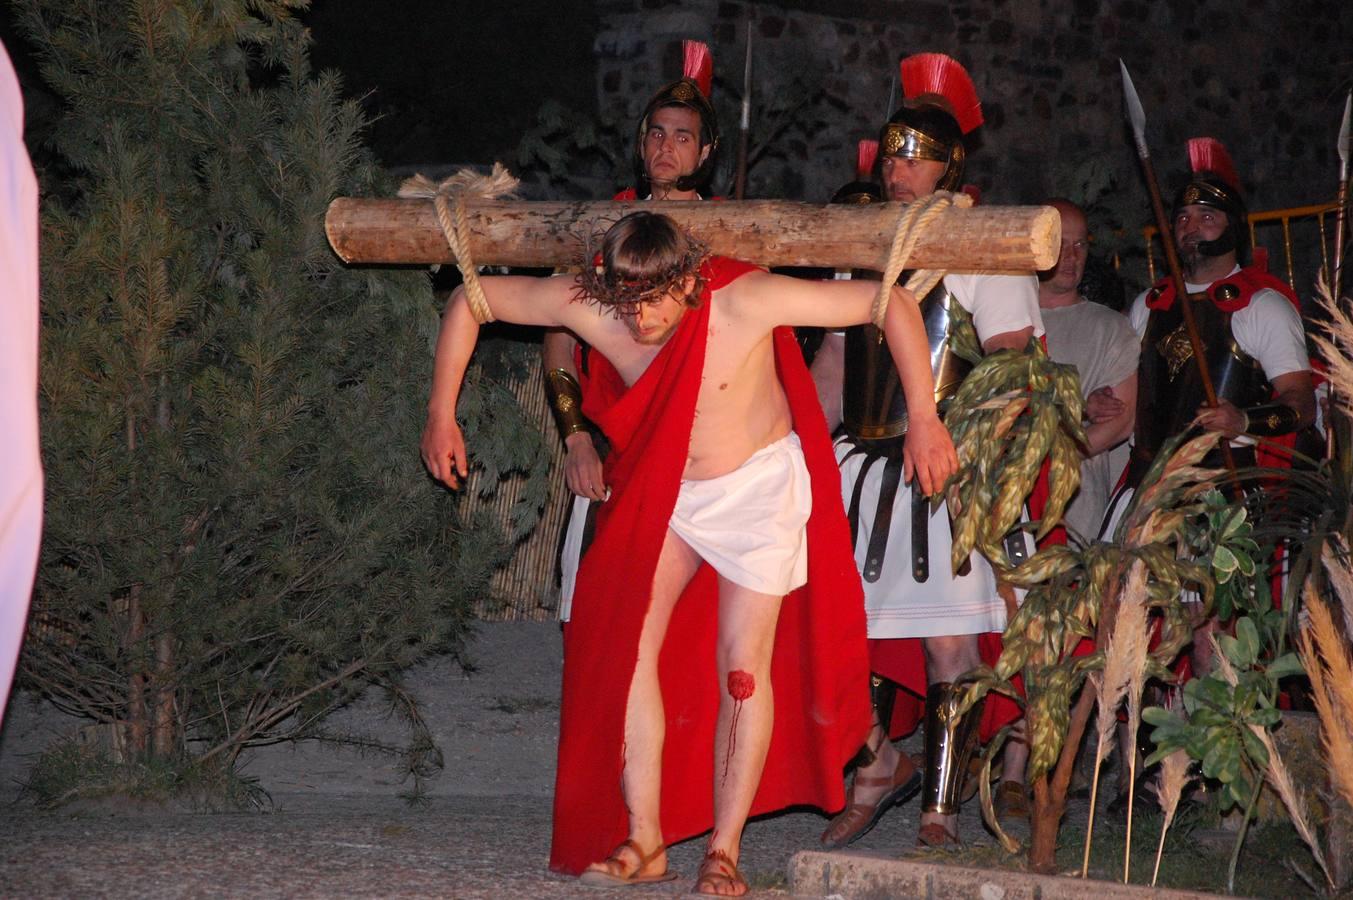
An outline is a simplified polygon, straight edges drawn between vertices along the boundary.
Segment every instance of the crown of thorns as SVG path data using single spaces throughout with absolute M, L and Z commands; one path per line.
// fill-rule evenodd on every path
M 687 250 L 681 257 L 670 265 L 648 275 L 629 279 L 606 269 L 597 251 L 600 241 L 595 236 L 586 240 L 582 266 L 576 278 L 575 300 L 596 304 L 618 317 L 638 314 L 639 305 L 657 300 L 680 285 L 687 277 L 694 276 L 695 283 L 690 296 L 700 296 L 705 286 L 705 280 L 700 271 L 709 255 L 708 246 L 687 235 Z

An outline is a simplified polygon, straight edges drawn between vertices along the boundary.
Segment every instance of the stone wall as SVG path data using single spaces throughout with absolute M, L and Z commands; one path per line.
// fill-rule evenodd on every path
M 598 105 L 602 119 L 631 126 L 654 89 L 680 72 L 680 39 L 690 37 L 708 41 L 715 57 L 715 92 L 725 133 L 723 190 L 730 188 L 747 22 L 751 23 L 755 54 L 753 140 L 766 143 L 749 179 L 748 195 L 823 200 L 851 176 L 855 141 L 877 135 L 900 56 L 931 49 L 952 54 L 971 70 L 987 117 L 966 175 L 990 202 L 1025 202 L 1058 193 L 1097 202 L 1093 219 L 1102 226 L 1140 226 L 1150 214 L 1122 108 L 1118 59 L 1127 61 L 1147 111 L 1149 140 L 1168 196 L 1186 168 L 1186 138 L 1208 133 L 1230 147 L 1255 209 L 1333 200 L 1338 163 L 1335 145 L 1344 94 L 1353 75 L 1353 4 L 1310 0 L 1201 0 L 1189 3 L 1140 0 L 977 0 L 949 3 L 897 0 L 806 0 L 796 3 L 747 3 L 730 0 L 599 0 L 596 40 Z

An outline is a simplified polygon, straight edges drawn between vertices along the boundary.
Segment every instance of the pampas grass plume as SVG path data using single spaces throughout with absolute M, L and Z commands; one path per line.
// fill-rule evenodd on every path
M 1111 749 L 1118 708 L 1135 683 L 1139 692 L 1145 667 L 1148 645 L 1146 623 L 1146 565 L 1138 559 L 1130 569 L 1126 585 L 1121 594 L 1113 631 L 1107 643 L 1103 673 L 1094 677 L 1094 684 L 1099 696 L 1096 722 L 1098 739 L 1091 793 L 1090 816 L 1083 855 L 1082 876 L 1086 878 L 1093 831 L 1100 765 Z M 1130 706 L 1140 714 L 1140 696 L 1135 707 Z
M 1353 667 L 1329 607 L 1316 597 L 1315 593 L 1308 585 L 1306 603 L 1310 621 L 1299 641 L 1299 653 L 1312 685 L 1312 699 L 1321 723 L 1322 743 L 1331 783 L 1340 797 L 1353 809 Z

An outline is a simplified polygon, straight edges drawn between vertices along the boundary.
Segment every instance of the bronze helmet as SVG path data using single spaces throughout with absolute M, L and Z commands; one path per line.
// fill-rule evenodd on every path
M 900 77 L 904 98 L 903 105 L 892 116 L 882 130 L 880 141 L 880 154 L 887 156 L 931 160 L 946 163 L 946 168 L 935 187 L 940 190 L 956 190 L 961 182 L 966 156 L 964 137 L 982 123 L 981 107 L 971 78 L 961 64 L 944 54 L 924 53 L 908 57 L 900 62 Z

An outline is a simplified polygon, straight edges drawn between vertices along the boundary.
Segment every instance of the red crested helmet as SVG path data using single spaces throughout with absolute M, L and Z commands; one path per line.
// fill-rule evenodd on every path
M 1211 137 L 1199 137 L 1188 140 L 1191 177 L 1175 196 L 1171 211 L 1173 216 L 1184 206 L 1201 205 L 1219 209 L 1227 214 L 1227 232 L 1216 240 L 1199 243 L 1198 251 L 1205 256 L 1220 256 L 1234 250 L 1241 264 L 1248 262 L 1250 247 L 1247 210 L 1236 169 L 1227 149 L 1219 140 Z
M 938 53 L 921 53 L 903 59 L 900 64 L 900 77 L 904 102 L 883 128 L 880 139 L 880 151 L 883 155 L 943 162 L 947 165 L 936 186 L 940 190 L 956 190 L 961 182 L 966 155 L 964 137 L 984 122 L 974 83 L 965 68 L 950 56 Z

